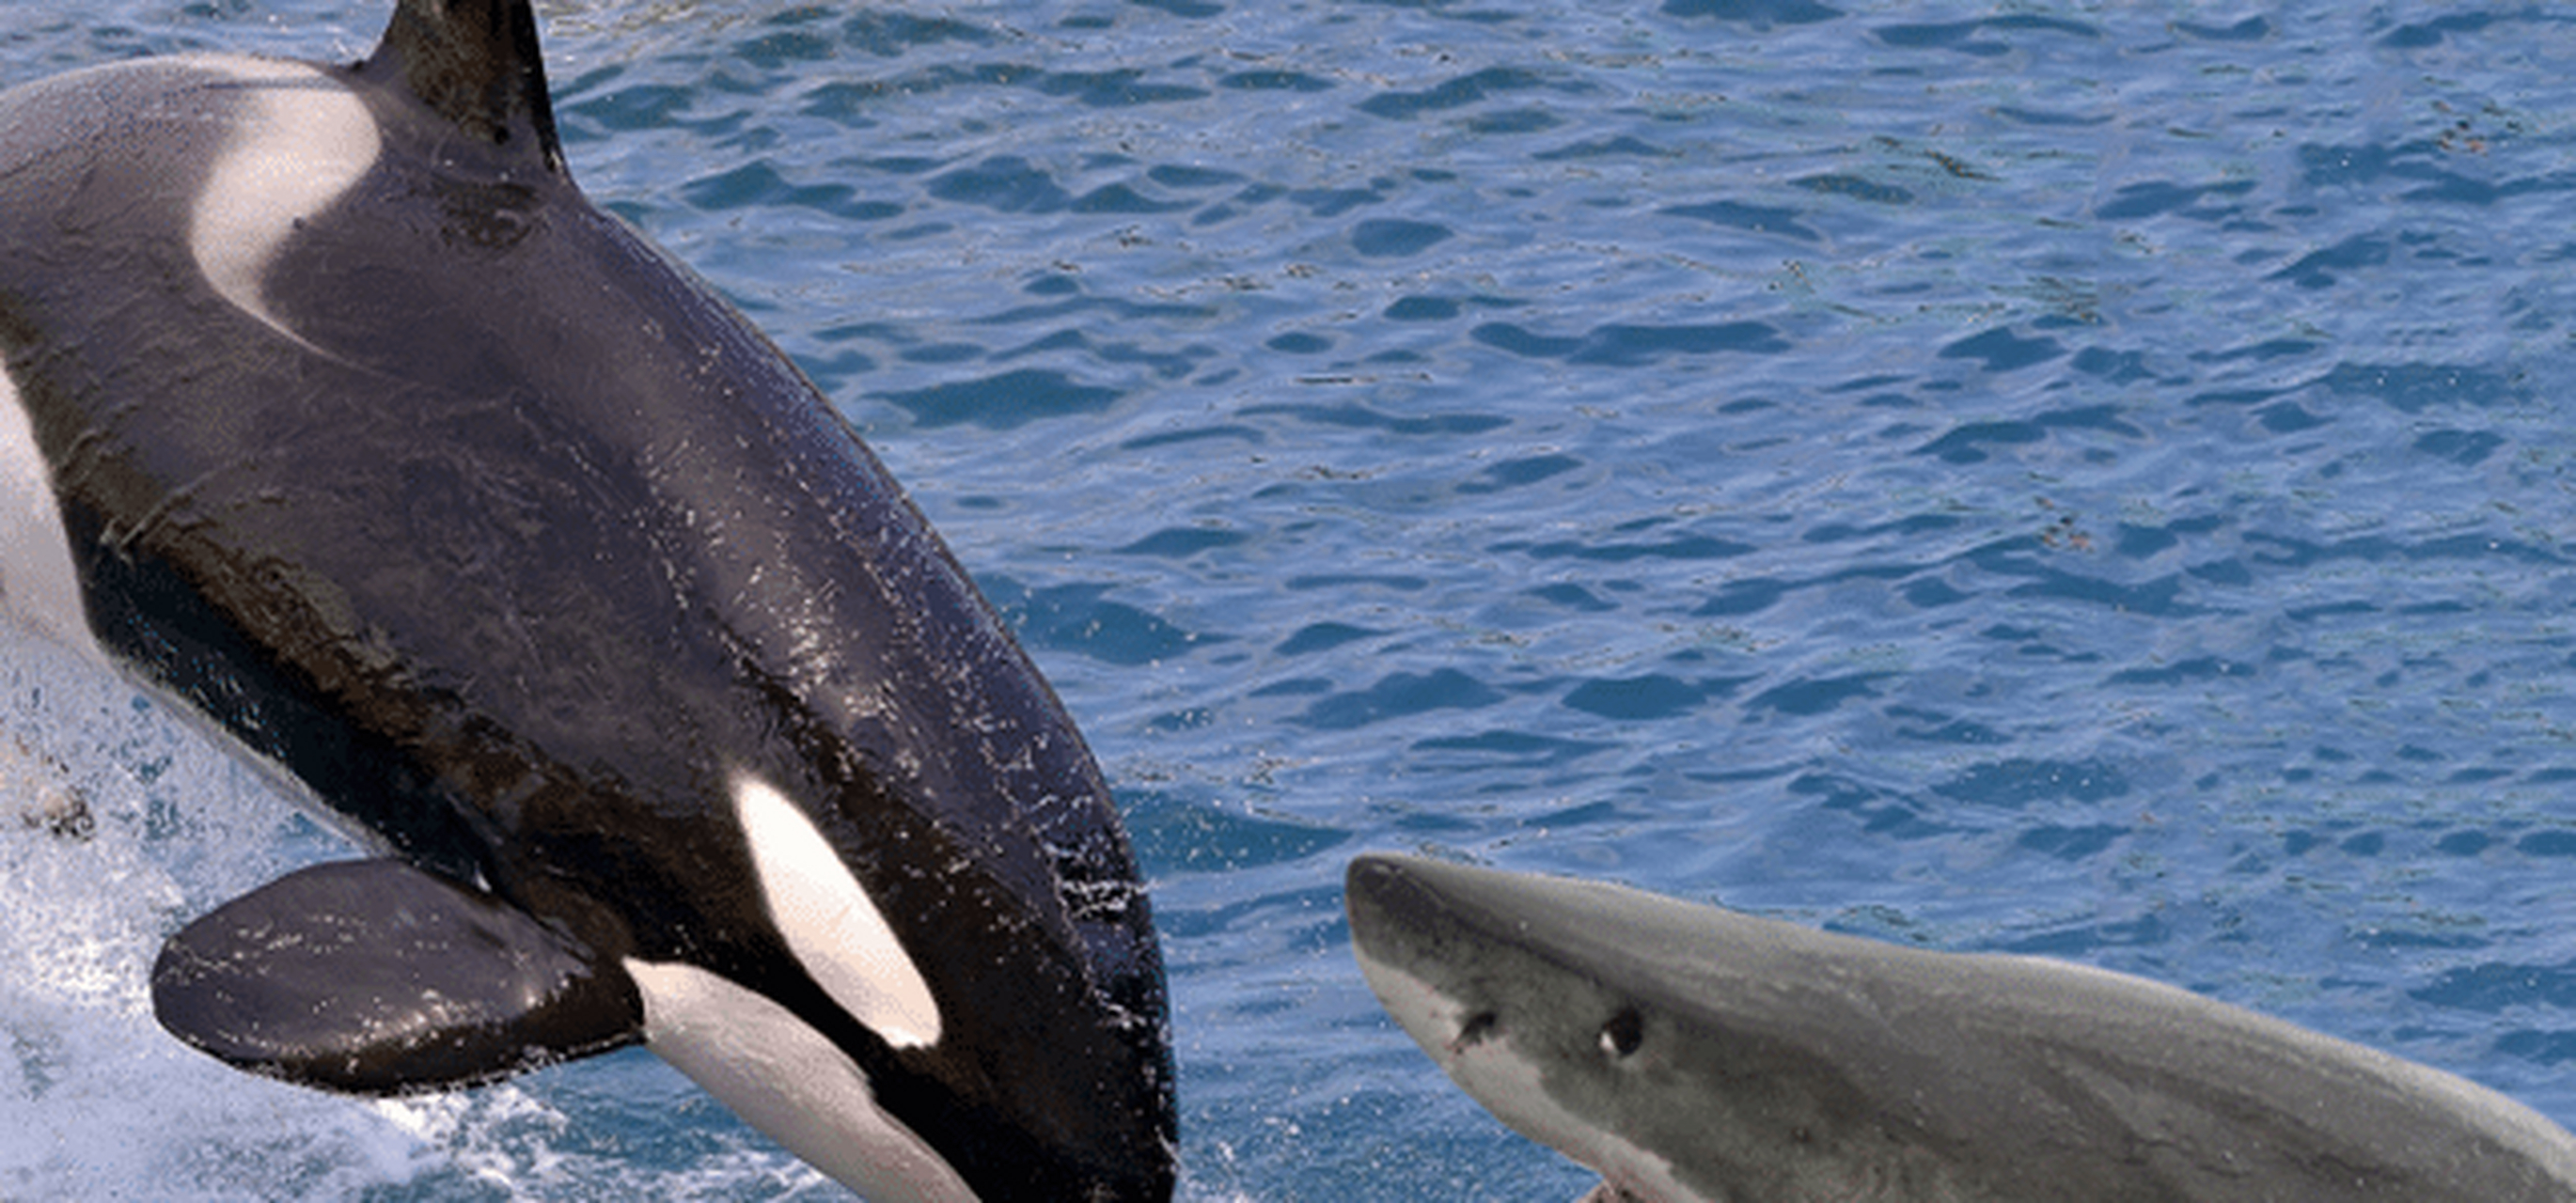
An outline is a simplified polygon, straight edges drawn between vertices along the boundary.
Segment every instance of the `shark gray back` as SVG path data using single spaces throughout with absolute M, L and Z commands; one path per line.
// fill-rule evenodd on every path
M 155 1012 L 181 1039 L 248 1070 L 338 1090 L 385 1094 L 466 1085 L 640 1041 L 802 1156 L 877 1198 L 1165 1199 L 1172 1189 L 1174 1122 L 1163 977 L 1147 904 L 1104 780 L 1058 701 L 928 525 L 828 401 L 715 291 L 582 197 L 563 165 L 528 0 L 401 0 L 376 52 L 347 68 L 222 55 L 141 60 L 0 92 L 0 598 L 17 619 L 158 693 L 358 836 L 379 858 L 296 873 L 199 918 L 172 937 L 154 973 Z
M 1346 894 L 1356 957 L 1384 1006 L 1458 1084 L 1512 1127 L 1605 1174 L 1597 1199 L 1650 1203 L 1880 1200 L 2127 1201 L 2403 1200 L 2490 1203 L 2576 1199 L 2576 1137 L 2514 1101 L 2457 1077 L 2146 980 L 2033 957 L 1929 952 L 1825 933 L 1608 885 L 1373 854 L 1350 865 Z

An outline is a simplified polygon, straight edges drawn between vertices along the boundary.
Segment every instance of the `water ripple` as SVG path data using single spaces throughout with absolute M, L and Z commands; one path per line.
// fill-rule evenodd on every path
M 1189 1196 L 1262 1200 L 1576 1196 L 1592 1182 L 1479 1115 L 1391 1032 L 1349 968 L 1334 883 L 1351 850 L 1390 847 L 1626 881 L 1926 946 L 2041 950 L 2151 974 L 2455 1069 L 2574 1118 L 2569 868 L 2576 466 L 2557 399 L 2576 388 L 2568 75 L 2576 23 L 2527 4 L 2399 12 L 2310 1 L 2192 12 L 2105 5 L 1927 9 L 1875 0 L 1671 0 L 1619 12 L 1522 4 L 976 3 L 919 11 L 750 0 L 716 5 L 546 7 L 558 116 L 582 186 L 732 295 L 844 407 L 1012 623 L 1110 770 L 1155 887 L 1175 983 Z M 346 60 L 371 38 L 382 3 L 108 4 L 107 15 L 0 5 L 11 79 L 148 51 L 223 46 Z M 195 1114 L 138 1111 L 98 1128 L 186 1132 Z M 662 1115 L 618 1138 L 660 1148 Z M 52 1098 L 85 1087 L 56 1057 Z M 98 1197 L 167 1192 L 94 1179 Z

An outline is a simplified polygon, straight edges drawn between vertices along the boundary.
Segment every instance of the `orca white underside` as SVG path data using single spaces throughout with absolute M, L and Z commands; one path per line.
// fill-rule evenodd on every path
M 0 410 L 0 625 L 112 691 L 139 689 L 373 855 L 302 867 L 241 893 L 169 934 L 150 970 L 153 1017 L 177 1039 L 242 1070 L 369 1097 L 459 1088 L 642 1042 L 806 1160 L 877 1199 L 1168 1199 L 1173 1177 L 1168 1011 L 1150 917 L 1111 795 L 1069 718 L 953 557 L 827 399 L 722 297 L 581 194 L 564 165 L 527 0 L 400 0 L 374 54 L 342 66 L 210 54 L 100 66 L 0 92 Z
M 909 1128 L 877 1104 L 867 1076 L 843 1052 L 801 1020 L 766 997 L 695 966 L 628 959 L 624 966 L 644 997 L 646 1046 L 786 1149 L 877 1203 L 975 1203 L 977 1197 L 957 1172 Z
M 31 421 L 19 398 L 5 360 L 0 360 L 0 604 L 19 622 L 104 669 L 111 662 L 90 633 L 80 595 L 76 569 L 57 507 L 49 469 L 36 443 Z
M 73 670 L 154 699 L 157 710 L 255 775 L 279 795 L 362 848 L 376 843 L 371 833 L 349 822 L 318 800 L 308 784 L 242 744 L 236 735 L 150 681 L 139 677 L 109 654 L 90 628 L 74 561 L 56 503 L 53 483 L 5 360 L 0 358 L 0 617 L 67 656 Z
M 209 86 L 237 88 L 257 105 L 254 117 L 234 127 L 232 142 L 218 155 L 194 203 L 188 241 L 200 272 L 213 290 L 236 307 L 300 345 L 311 345 L 272 313 L 262 294 L 262 281 L 284 242 L 297 228 L 341 199 L 381 157 L 381 140 L 375 120 L 353 90 L 312 64 L 239 55 L 204 54 L 175 57 L 154 67 L 212 75 Z M 44 636 L 106 668 L 114 664 L 90 630 L 51 475 L 7 364 L 0 359 L 0 605 Z

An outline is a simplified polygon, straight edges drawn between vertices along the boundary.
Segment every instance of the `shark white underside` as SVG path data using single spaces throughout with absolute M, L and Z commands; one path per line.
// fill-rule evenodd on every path
M 1459 1086 L 1515 1129 L 1603 1173 L 1598 1199 L 1656 1203 L 2048 1203 L 2360 1201 L 2375 1203 L 2563 1203 L 2576 1197 L 2576 1136 L 2499 1093 L 2445 1073 L 2163 985 L 2083 966 L 2025 957 L 1938 953 L 1844 937 L 1611 886 L 1399 857 L 1365 856 L 1352 863 L 1347 892 L 1356 958 L 1389 1013 Z
M 1548 1090 L 1542 1067 L 1545 1054 L 1515 1047 L 1508 1032 L 1468 1038 L 1473 1029 L 1466 1004 L 1401 969 L 1360 952 L 1356 958 L 1372 990 L 1403 1030 L 1416 1034 L 1455 1033 L 1430 1052 L 1450 1078 L 1514 1130 L 1604 1174 L 1604 1183 L 1591 1197 L 1607 1203 L 1623 1198 L 1681 1203 L 1724 1203 L 1687 1187 L 1674 1177 L 1671 1162 L 1557 1103 Z

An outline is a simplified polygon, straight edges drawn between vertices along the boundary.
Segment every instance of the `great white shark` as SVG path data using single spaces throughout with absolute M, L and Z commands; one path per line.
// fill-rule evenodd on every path
M 339 1091 L 389 1095 L 469 1085 L 641 1042 L 803 1158 L 875 1200 L 1165 1200 L 1173 1190 L 1175 1123 L 1164 979 L 1146 898 L 1105 782 L 1063 708 L 937 536 L 830 403 L 731 305 L 578 191 L 561 154 L 528 0 L 401 0 L 378 47 L 349 66 L 205 54 L 91 68 L 0 92 L 0 602 L 17 625 L 153 692 L 364 841 L 373 856 L 292 873 L 172 933 L 152 973 L 155 1014 L 178 1039 L 249 1071 Z
M 1345 895 L 1356 959 L 1383 1006 L 1459 1086 L 1510 1126 L 1604 1175 L 1591 1203 L 2147 1203 L 2319 1203 L 2561 1203 L 2576 1198 L 2576 1137 L 2517 1102 L 2455 1076 L 2145 979 L 2042 958 L 1935 952 L 1846 937 L 1610 885 L 1389 855 L 1365 855 L 1348 866 Z

